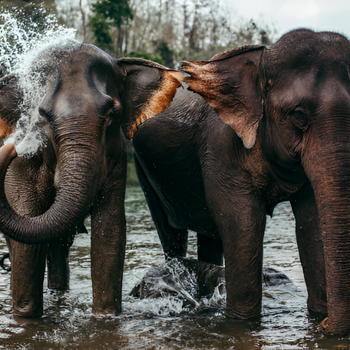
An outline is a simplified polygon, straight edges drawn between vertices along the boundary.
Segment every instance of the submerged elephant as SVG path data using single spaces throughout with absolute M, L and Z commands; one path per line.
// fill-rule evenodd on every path
M 328 333 L 350 334 L 350 77 L 350 42 L 341 35 L 327 32 L 316 33 L 308 30 L 297 30 L 289 33 L 270 46 L 247 46 L 214 56 L 211 60 L 200 62 L 183 62 L 182 69 L 190 75 L 185 80 L 191 90 L 203 96 L 207 103 L 200 96 L 188 91 L 179 91 L 168 109 L 140 126 L 133 139 L 137 171 L 166 255 L 171 257 L 186 256 L 187 229 L 198 232 L 198 256 L 200 260 L 218 264 L 225 256 L 227 299 L 227 315 L 241 319 L 259 317 L 261 308 L 261 281 L 263 238 L 265 228 L 266 214 L 272 214 L 274 206 L 281 201 L 290 201 L 295 215 L 297 241 L 308 293 L 308 309 L 328 316 Z
M 214 288 L 219 288 L 221 294 L 225 294 L 225 267 L 207 263 L 193 259 L 185 258 L 174 258 L 161 265 L 155 266 L 148 270 L 139 283 L 138 282 L 129 294 L 139 299 L 152 298 L 156 298 L 170 296 L 174 296 L 184 300 L 193 307 L 198 308 L 200 305 L 198 301 L 201 297 L 211 297 L 216 289 Z
M 130 295 L 141 299 L 174 296 L 183 300 L 196 310 L 208 306 L 208 299 L 210 300 L 217 291 L 220 296 L 219 304 L 215 301 L 216 306 L 220 307 L 226 295 L 225 278 L 225 266 L 211 264 L 188 258 L 174 258 L 161 265 L 152 267 L 143 277 L 140 282 L 131 290 Z M 267 286 L 275 286 L 283 284 L 291 283 L 288 277 L 284 274 L 268 267 L 264 267 L 262 274 L 263 283 Z M 203 297 L 205 302 L 203 305 Z
M 0 150 L 1 177 L 0 229 L 7 237 L 11 261 L 11 284 L 14 314 L 27 317 L 41 317 L 43 310 L 43 283 L 46 257 L 48 264 L 48 288 L 68 289 L 68 253 L 76 227 L 80 226 L 87 215 L 91 215 L 92 238 L 91 257 L 93 296 L 93 313 L 115 314 L 121 311 L 121 293 L 125 246 L 125 222 L 124 205 L 126 162 L 122 130 L 131 138 L 138 124 L 158 113 L 168 106 L 177 88 L 181 83 L 182 74 L 146 60 L 132 58 L 114 59 L 93 45 L 76 43 L 72 46 L 51 48 L 38 56 L 33 74 L 40 70 L 44 79 L 40 84 L 44 91 L 42 100 L 36 107 L 42 117 L 38 127 L 47 136 L 44 144 L 31 158 L 15 157 L 16 152 L 12 145 L 6 145 Z M 17 106 L 23 97 L 18 88 L 19 79 L 15 76 L 7 76 L 0 81 L 0 136 L 8 136 L 13 131 L 20 116 Z M 14 158 L 6 172 L 7 165 Z

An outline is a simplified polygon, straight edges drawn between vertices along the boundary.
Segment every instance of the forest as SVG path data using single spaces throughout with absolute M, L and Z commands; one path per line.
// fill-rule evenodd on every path
M 277 31 L 273 25 L 254 21 L 248 18 L 243 18 L 226 8 L 220 0 L 87 0 L 34 0 L 30 2 L 21 0 L 1 0 L 2 12 L 9 12 L 21 25 L 23 30 L 29 33 L 38 32 L 46 32 L 47 28 L 47 17 L 52 15 L 54 24 L 76 29 L 76 38 L 85 42 L 92 43 L 106 51 L 114 57 L 128 56 L 145 58 L 159 63 L 171 68 L 177 68 L 180 60 L 202 60 L 209 59 L 217 53 L 245 45 L 262 43 L 267 44 L 274 41 L 277 36 Z M 128 185 L 134 185 L 138 183 L 132 162 L 132 148 L 130 142 L 126 142 L 128 159 Z M 4 39 L 7 45 L 12 41 L 7 50 L 21 50 L 14 37 Z M 7 74 L 2 61 L 0 67 L 0 76 Z M 8 54 L 2 44 L 1 52 Z M 0 16 L 0 24 L 4 19 Z
M 220 0 L 55 0 L 35 0 L 31 2 L 20 0 L 6 0 L 1 2 L 2 8 L 8 11 L 14 11 L 14 7 L 25 9 L 26 16 L 34 21 L 39 22 L 38 8 L 44 8 L 47 13 L 54 14 L 60 24 L 77 30 L 77 39 L 92 43 L 104 49 L 116 57 L 127 56 L 141 57 L 155 61 L 165 65 L 170 68 L 175 68 L 181 59 L 209 59 L 215 54 L 241 45 L 273 42 L 277 36 L 277 31 L 273 24 L 254 21 L 249 18 L 242 18 L 231 9 L 226 7 Z

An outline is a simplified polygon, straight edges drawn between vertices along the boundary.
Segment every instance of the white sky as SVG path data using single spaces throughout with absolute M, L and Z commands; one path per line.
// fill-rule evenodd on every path
M 350 38 L 350 0 L 220 0 L 238 15 L 246 19 L 251 19 L 268 24 L 274 24 L 280 36 L 290 30 L 303 27 L 319 31 L 327 30 L 337 32 Z

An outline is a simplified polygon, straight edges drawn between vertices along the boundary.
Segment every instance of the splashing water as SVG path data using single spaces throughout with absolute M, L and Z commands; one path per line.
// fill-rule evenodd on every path
M 35 23 L 26 17 L 26 21 L 20 21 L 11 13 L 0 13 L 0 66 L 3 74 L 15 74 L 18 79 L 18 89 L 21 96 L 22 100 L 18 107 L 21 115 L 16 125 L 14 132 L 5 140 L 5 144 L 12 143 L 16 146 L 17 154 L 21 156 L 28 157 L 32 156 L 45 141 L 48 138 L 46 130 L 42 125 L 42 119 L 39 114 L 38 108 L 45 95 L 47 87 L 47 79 L 44 68 L 45 64 L 44 56 L 56 47 L 73 48 L 79 43 L 74 39 L 76 30 L 68 28 L 58 25 L 56 18 L 52 15 L 46 15 L 45 9 L 37 8 L 41 17 L 41 23 Z M 21 10 L 17 10 L 17 17 L 25 17 Z
M 140 282 L 133 289 L 130 294 L 135 297 L 141 298 L 140 302 L 133 303 L 133 307 L 137 309 L 133 312 L 146 312 L 153 315 L 164 316 L 178 314 L 185 311 L 196 311 L 209 308 L 224 309 L 226 302 L 226 288 L 224 280 L 218 279 L 218 285 L 214 286 L 213 292 L 205 296 L 200 295 L 198 277 L 195 272 L 190 270 L 182 261 L 175 258 L 160 265 L 152 267 L 144 276 Z

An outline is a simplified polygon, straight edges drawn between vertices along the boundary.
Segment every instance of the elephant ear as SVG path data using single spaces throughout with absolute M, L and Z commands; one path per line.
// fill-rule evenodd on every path
M 175 94 L 178 87 L 182 85 L 184 77 L 181 72 L 169 69 L 157 63 L 143 59 L 137 58 L 122 58 L 117 60 L 119 66 L 122 70 L 123 74 L 123 98 L 124 102 L 123 107 L 124 121 L 122 126 L 125 134 L 128 138 L 132 138 L 138 127 L 142 123 L 160 113 L 169 106 Z
M 22 100 L 19 95 L 18 91 L 17 82 L 17 78 L 12 74 L 4 77 L 0 79 L 0 137 L 8 137 L 14 130 L 15 126 L 17 122 L 20 117 L 20 112 L 18 108 L 19 105 Z
M 222 120 L 234 129 L 237 134 L 242 140 L 245 147 L 249 149 L 253 147 L 255 143 L 258 126 L 263 114 L 262 86 L 262 82 L 259 71 L 259 66 L 264 46 L 248 46 L 232 50 L 222 54 L 217 54 L 210 61 L 192 62 L 182 62 L 181 69 L 191 76 L 184 79 L 191 90 L 200 94 L 217 113 Z

